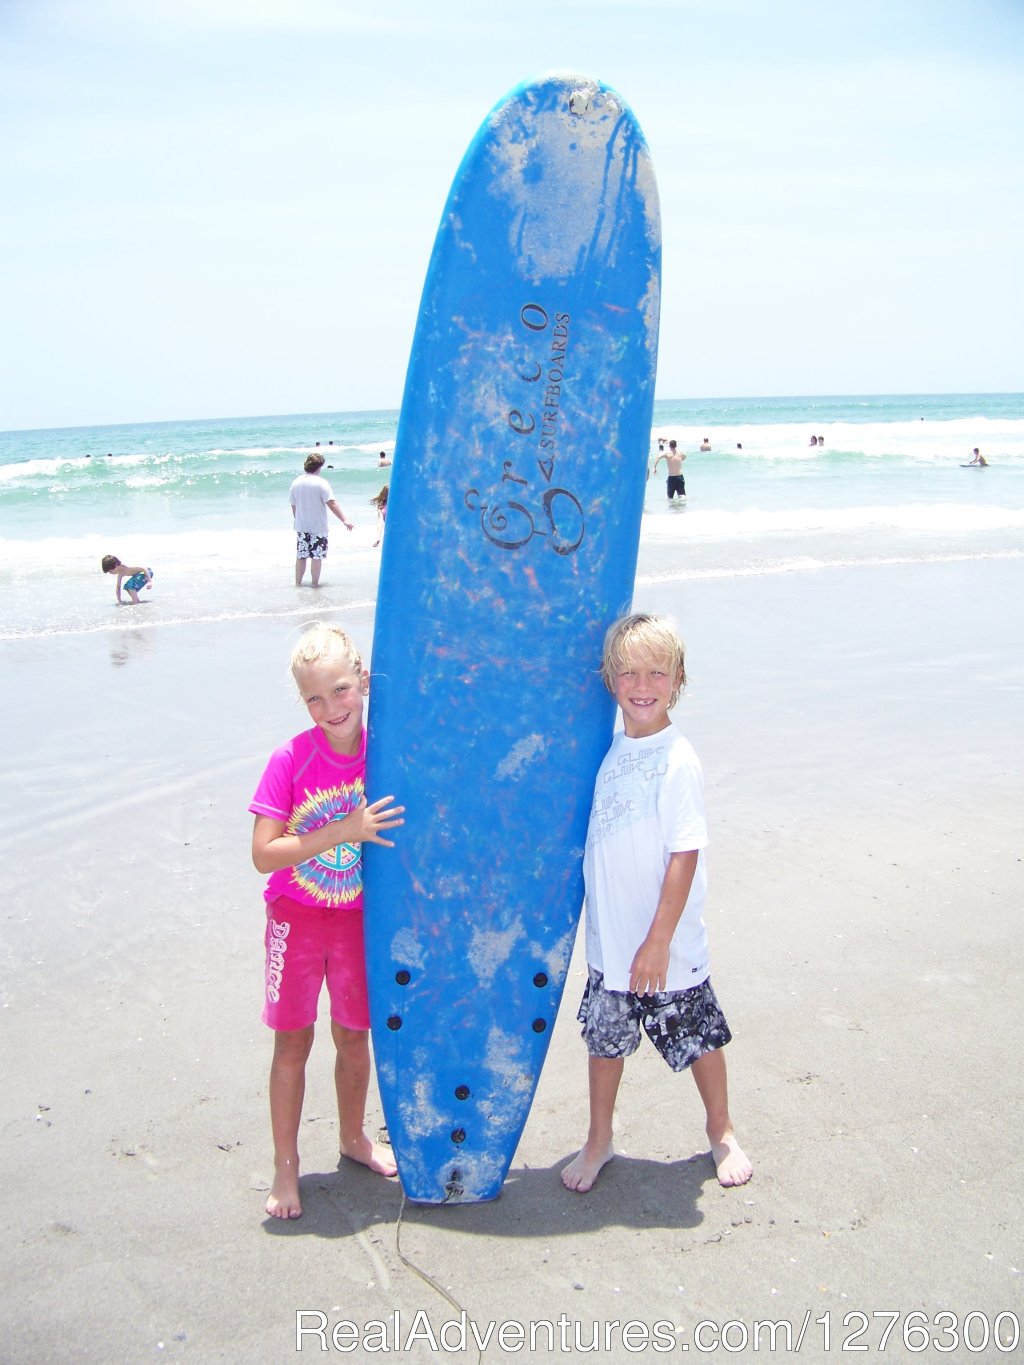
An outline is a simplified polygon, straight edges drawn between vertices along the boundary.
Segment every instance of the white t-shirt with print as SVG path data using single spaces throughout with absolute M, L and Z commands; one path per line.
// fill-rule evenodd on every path
M 703 914 L 707 885 L 704 851 L 708 841 L 701 767 L 693 747 L 672 724 L 656 735 L 636 740 L 618 732 L 598 772 L 583 864 L 587 899 L 586 946 L 588 964 L 602 972 L 607 989 L 628 992 L 630 969 L 634 955 L 647 934 L 656 910 L 671 853 L 698 850 L 698 862 L 687 903 L 671 942 L 665 990 L 680 991 L 701 984 L 709 975 L 708 946 Z

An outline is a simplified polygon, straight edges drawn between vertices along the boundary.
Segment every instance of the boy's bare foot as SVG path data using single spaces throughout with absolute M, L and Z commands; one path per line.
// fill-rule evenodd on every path
M 585 1193 L 591 1190 L 602 1168 L 614 1155 L 613 1143 L 609 1141 L 605 1147 L 599 1150 L 596 1156 L 590 1155 L 589 1142 L 561 1171 L 561 1179 L 566 1188 L 577 1193 Z
M 389 1148 L 373 1142 L 364 1133 L 353 1143 L 340 1142 L 340 1155 L 365 1165 L 375 1172 L 387 1177 L 397 1176 L 397 1165 Z
M 721 1141 L 711 1141 L 711 1150 L 716 1166 L 719 1183 L 723 1186 L 730 1187 L 743 1185 L 751 1179 L 753 1172 L 752 1164 L 746 1156 L 732 1133 L 727 1133 Z
M 269 1216 L 285 1219 L 298 1219 L 302 1213 L 298 1181 L 298 1164 L 288 1160 L 277 1168 L 271 1191 L 266 1203 L 266 1212 Z

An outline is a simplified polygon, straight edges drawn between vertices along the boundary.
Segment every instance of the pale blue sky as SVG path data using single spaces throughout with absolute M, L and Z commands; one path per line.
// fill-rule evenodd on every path
M 632 105 L 650 142 L 662 198 L 665 267 L 658 397 L 1024 390 L 1024 3 L 1012 0 L 515 0 L 63 0 L 0 0 L 0 175 L 6 207 L 0 232 L 0 429 L 398 406 L 426 263 L 451 178 L 479 122 L 510 86 L 549 69 L 575 69 L 613 84 Z

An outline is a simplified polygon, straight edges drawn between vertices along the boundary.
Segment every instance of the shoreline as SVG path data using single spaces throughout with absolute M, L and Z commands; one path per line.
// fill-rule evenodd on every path
M 143 597 L 140 608 L 115 606 L 107 583 L 100 583 L 90 560 L 88 570 L 25 582 L 11 594 L 7 617 L 0 617 L 0 643 L 153 631 L 157 628 L 292 618 L 312 618 L 323 613 L 370 614 L 375 610 L 379 552 L 357 544 L 347 556 L 344 545 L 327 559 L 322 587 L 296 590 L 292 582 L 294 560 L 281 551 L 283 536 L 272 534 L 256 568 L 219 563 L 216 556 L 197 567 L 160 566 L 158 556 L 140 558 L 158 563 L 152 594 Z M 987 529 L 982 540 L 968 530 L 942 535 L 865 528 L 857 531 L 777 532 L 739 537 L 673 535 L 674 524 L 681 530 L 688 511 L 647 510 L 644 515 L 635 581 L 636 592 L 679 590 L 700 582 L 828 575 L 850 570 L 881 570 L 944 565 L 1005 564 L 1024 559 L 1019 530 L 1010 522 L 1000 531 Z M 22 599 L 31 617 L 14 616 Z M 208 584 L 212 578 L 216 586 L 212 599 Z
M 702 577 L 791 572 L 856 562 L 1005 554 L 1020 551 L 1024 529 L 1024 421 L 1009 400 L 991 403 L 960 398 L 922 404 L 881 397 L 861 402 L 723 401 L 693 405 L 658 402 L 648 468 L 656 465 L 659 434 L 681 437 L 689 497 L 684 505 L 667 503 L 661 464 L 648 480 L 641 536 L 639 582 L 681 582 Z M 314 430 L 305 418 L 237 419 L 220 423 L 138 424 L 134 456 L 67 463 L 75 441 L 35 436 L 17 452 L 22 460 L 0 466 L 0 496 L 10 524 L 0 544 L 0 639 L 123 627 L 111 610 L 113 594 L 97 573 L 101 555 L 114 551 L 126 562 L 152 565 L 156 574 L 145 624 L 288 614 L 297 608 L 290 587 L 295 551 L 286 494 Z M 394 448 L 395 432 L 376 414 L 341 414 L 333 450 L 332 489 L 356 530 L 333 532 L 320 610 L 344 610 L 375 597 L 379 562 L 373 498 L 394 470 L 376 467 L 373 451 Z M 991 464 L 983 478 L 959 468 L 968 451 L 979 443 Z M 825 448 L 809 448 L 808 423 L 827 435 Z M 713 452 L 700 454 L 696 440 L 710 434 Z M 466 486 L 453 470 L 453 498 Z M 438 536 L 451 529 L 439 518 Z
M 756 1165 L 751 1185 L 723 1191 L 704 1150 L 699 1101 L 689 1080 L 675 1081 L 646 1043 L 626 1069 L 618 1111 L 617 1156 L 587 1196 L 563 1192 L 557 1172 L 578 1148 L 586 1126 L 586 1062 L 574 1017 L 583 978 L 578 944 L 536 1099 L 501 1199 L 486 1205 L 404 1210 L 399 1188 L 346 1161 L 338 1170 L 329 1042 L 323 1016 L 312 1056 L 302 1133 L 304 1218 L 284 1226 L 261 1215 L 272 1164 L 266 1105 L 269 1034 L 259 1021 L 262 880 L 248 863 L 249 799 L 268 751 L 305 723 L 285 680 L 288 620 L 255 618 L 130 632 L 128 642 L 69 636 L 0 643 L 7 714 L 19 717 L 6 747 L 5 864 L 15 870 L 7 900 L 0 1022 L 7 1062 L 1 1163 L 8 1190 L 8 1295 L 0 1317 L 0 1356 L 34 1362 L 169 1359 L 243 1363 L 293 1354 L 298 1310 L 360 1324 L 423 1311 L 435 1329 L 458 1313 L 402 1260 L 429 1273 L 477 1324 L 570 1320 L 589 1338 L 590 1322 L 671 1322 L 689 1343 L 697 1321 L 830 1320 L 835 1348 L 847 1313 L 867 1313 L 872 1347 L 884 1326 L 872 1312 L 985 1314 L 989 1323 L 1019 1304 L 1024 1253 L 1020 1124 L 1024 1087 L 1017 1059 L 1024 1036 L 1020 914 L 1024 891 L 1019 836 L 1024 625 L 1006 606 L 1021 596 L 1018 557 L 637 585 L 637 606 L 673 613 L 687 638 L 691 683 L 675 717 L 704 762 L 711 829 L 709 923 L 714 980 L 734 1034 L 728 1057 L 736 1133 Z M 368 652 L 373 610 L 368 601 L 337 613 Z M 436 1360 L 422 1338 L 405 1358 Z M 977 1047 L 977 1020 L 997 1022 Z M 373 1089 L 367 1128 L 382 1118 Z

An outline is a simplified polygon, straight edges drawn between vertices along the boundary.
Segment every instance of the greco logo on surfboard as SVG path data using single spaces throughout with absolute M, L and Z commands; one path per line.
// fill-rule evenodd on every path
M 530 444 L 524 445 L 528 460 L 534 446 L 532 460 L 543 481 L 538 487 L 528 469 L 525 478 L 513 459 L 503 460 L 500 483 L 484 498 L 476 487 L 466 490 L 465 505 L 480 515 L 481 529 L 488 540 L 503 550 L 517 550 L 537 536 L 546 537 L 548 545 L 557 555 L 572 555 L 583 541 L 585 529 L 584 509 L 571 489 L 551 485 L 557 464 L 558 424 L 566 378 L 565 362 L 571 316 L 568 311 L 555 311 L 553 316 L 538 302 L 527 302 L 520 310 L 518 322 L 525 333 L 521 356 L 508 376 L 513 383 L 533 386 L 523 398 L 515 397 L 524 407 L 510 407 L 506 417 L 509 430 Z

